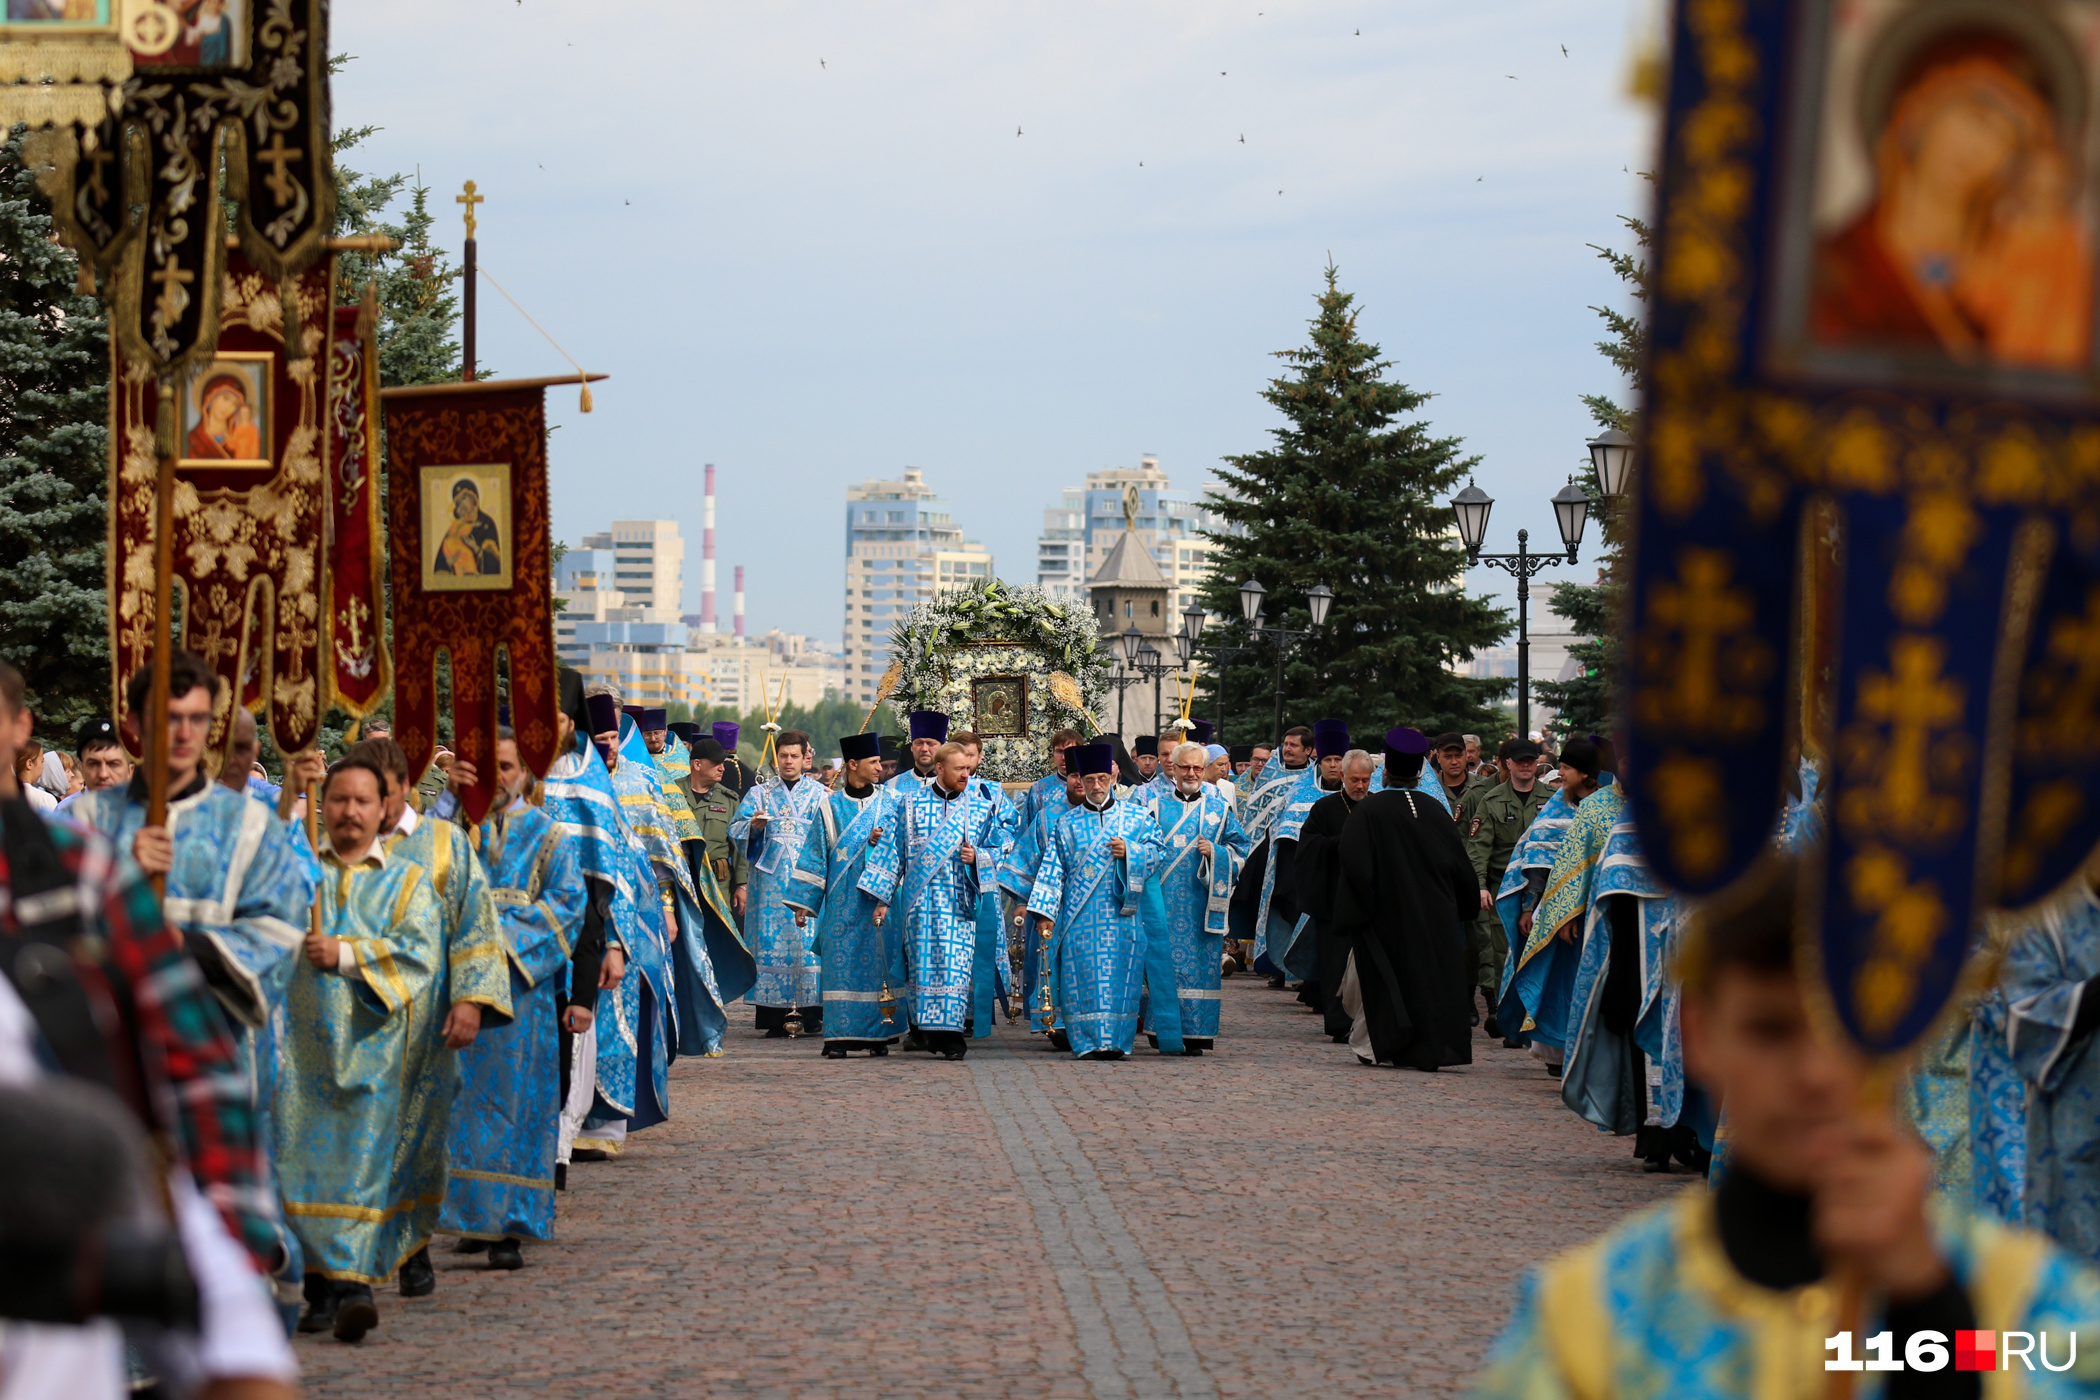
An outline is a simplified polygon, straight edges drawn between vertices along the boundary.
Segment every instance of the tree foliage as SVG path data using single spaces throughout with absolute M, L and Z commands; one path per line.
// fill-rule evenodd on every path
M 1613 679 L 1618 673 L 1621 650 L 1616 624 L 1621 600 L 1620 549 L 1626 524 L 1614 503 L 1605 500 L 1593 467 L 1586 472 L 1585 484 L 1593 499 L 1602 542 L 1598 582 L 1587 585 L 1562 583 L 1551 591 L 1549 607 L 1585 639 L 1568 648 L 1582 672 L 1566 681 L 1543 681 L 1534 685 L 1542 702 L 1557 712 L 1555 727 L 1564 734 L 1609 733 L 1614 725 Z M 1621 219 L 1635 241 L 1635 254 L 1591 245 L 1630 291 L 1635 307 L 1626 313 L 1609 307 L 1592 307 L 1605 324 L 1606 336 L 1596 347 L 1608 362 L 1633 385 L 1635 403 L 1643 397 L 1647 333 L 1644 308 L 1649 294 L 1645 250 L 1651 242 L 1650 226 L 1635 217 Z M 1599 428 L 1618 428 L 1638 437 L 1636 411 L 1603 394 L 1582 397 Z
M 1267 621 L 1300 630 L 1309 624 L 1306 592 L 1324 582 L 1336 595 L 1324 632 L 1289 650 L 1283 667 L 1284 724 L 1337 716 L 1367 739 L 1399 723 L 1440 730 L 1486 731 L 1498 722 L 1491 704 L 1510 682 L 1467 678 L 1458 668 L 1509 630 L 1507 613 L 1462 589 L 1465 560 L 1447 500 L 1478 459 L 1461 455 L 1460 439 L 1436 436 L 1418 413 L 1431 396 L 1386 378 L 1390 367 L 1378 346 L 1361 338 L 1353 295 L 1339 288 L 1337 269 L 1329 266 L 1306 346 L 1276 353 L 1286 368 L 1262 393 L 1284 418 L 1267 450 L 1228 457 L 1213 503 L 1228 528 L 1210 535 L 1210 570 L 1202 601 L 1215 621 L 1205 638 L 1240 650 L 1211 672 L 1196 714 L 1212 714 L 1222 685 L 1227 743 L 1272 737 L 1277 684 L 1274 640 L 1249 636 L 1236 590 L 1250 576 L 1265 585 Z
M 49 205 L 21 160 L 19 131 L 0 148 L 0 562 L 0 655 L 22 672 L 45 739 L 70 748 L 66 735 L 83 719 L 107 712 L 110 692 L 105 580 L 109 334 L 100 303 L 78 291 L 76 255 L 54 239 Z

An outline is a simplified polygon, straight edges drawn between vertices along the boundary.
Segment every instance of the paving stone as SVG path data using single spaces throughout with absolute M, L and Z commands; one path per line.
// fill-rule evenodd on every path
M 1363 1067 L 1287 994 L 1243 976 L 1225 983 L 1224 1038 L 1210 1055 L 1081 1063 L 1004 1024 L 959 1064 L 913 1055 L 821 1061 L 816 1041 L 765 1041 L 744 1024 L 723 1059 L 680 1061 L 672 1070 L 673 1121 L 636 1136 L 618 1161 L 574 1166 L 553 1242 L 526 1245 L 527 1269 L 500 1274 L 436 1241 L 437 1294 L 411 1302 L 380 1289 L 381 1327 L 356 1347 L 304 1336 L 296 1344 L 312 1396 L 498 1396 L 519 1390 L 604 1397 L 994 1397 L 998 1399 L 1455 1395 L 1503 1323 L 1521 1270 L 1690 1180 L 1643 1173 L 1626 1140 L 1599 1135 L 1568 1113 L 1535 1060 L 1479 1036 L 1473 1066 L 1431 1074 Z

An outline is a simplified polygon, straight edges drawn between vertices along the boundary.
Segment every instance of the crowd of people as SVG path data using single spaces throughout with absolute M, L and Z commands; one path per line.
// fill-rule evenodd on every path
M 1223 979 L 1249 972 L 1304 1003 L 1308 1024 L 1368 1065 L 1432 1071 L 1472 1062 L 1477 1043 L 1530 1054 L 1588 1125 L 1628 1138 L 1651 1171 L 1684 1166 L 1717 1182 L 1704 1215 L 1622 1226 L 1604 1252 L 1711 1227 L 1726 1265 L 1766 1288 L 1805 1287 L 1835 1260 L 1887 1285 L 1889 1316 L 1917 1329 L 1991 1315 L 1980 1261 L 2002 1246 L 1989 1221 L 2025 1223 L 2062 1245 L 2062 1277 L 2027 1278 L 2033 1307 L 2092 1288 L 2076 1261 L 2100 1258 L 2100 1068 L 2085 1048 L 2100 1018 L 2100 897 L 2088 885 L 2035 918 L 1998 928 L 1994 975 L 1906 1079 L 1889 1122 L 1856 1111 L 1860 1068 L 1815 1032 L 1792 971 L 1792 860 L 1820 828 L 1812 764 L 1776 833 L 1776 889 L 1720 918 L 1694 916 L 1648 873 L 1609 741 L 1512 739 L 1488 756 L 1476 737 L 1396 727 L 1363 745 L 1338 720 L 1287 729 L 1278 745 L 1226 749 L 1196 720 L 1163 737 L 1053 735 L 1034 783 L 1002 785 L 980 775 L 983 742 L 935 711 L 912 712 L 907 742 L 849 734 L 826 762 L 805 733 L 780 729 L 749 764 L 734 723 L 699 730 L 563 670 L 556 760 L 535 774 L 503 729 L 486 817 L 466 815 L 482 775 L 450 753 L 420 776 L 377 721 L 337 756 L 292 755 L 279 786 L 260 769 L 254 720 L 237 706 L 220 756 L 206 742 L 227 701 L 203 660 L 177 652 L 162 716 L 144 670 L 126 688 L 127 728 L 165 770 L 166 818 L 149 825 L 149 788 L 113 718 L 86 725 L 63 755 L 37 741 L 19 675 L 0 664 L 0 811 L 9 937 L 40 936 L 37 879 L 64 885 L 74 961 L 111 994 L 109 1083 L 167 1153 L 170 1204 L 204 1301 L 194 1354 L 128 1352 L 132 1378 L 183 1365 L 261 1396 L 289 1390 L 293 1330 L 358 1341 L 380 1323 L 376 1288 L 433 1292 L 432 1239 L 510 1270 L 550 1236 L 572 1166 L 606 1160 L 671 1114 L 668 1069 L 677 1056 L 720 1056 L 741 1003 L 766 1037 L 807 1037 L 827 1059 L 913 1050 L 956 1061 L 1004 1019 L 1081 1061 L 1208 1053 L 1220 1046 Z M 1605 1288 L 1617 1264 L 1595 1252 L 1538 1273 L 1482 1384 L 1490 1394 L 1558 1394 L 1572 1367 L 1620 1364 L 1556 1351 L 1580 1278 Z M 94 1371 L 121 1394 L 126 1353 L 117 1333 L 8 1324 L 0 1346 Z M 35 1076 L 41 1003 L 0 981 L 0 1085 Z M 1927 1190 L 1985 1233 L 1960 1246 L 1927 1218 Z M 1646 1276 L 1657 1329 L 1690 1282 Z M 1794 1239 L 1795 1254 L 1743 1246 L 1751 1236 Z

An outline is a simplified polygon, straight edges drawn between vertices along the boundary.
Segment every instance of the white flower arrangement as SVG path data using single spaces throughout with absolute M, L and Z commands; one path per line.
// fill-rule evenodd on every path
M 1089 736 L 1100 729 L 1094 716 L 1103 708 L 1113 662 L 1103 645 L 1092 610 L 1053 601 L 1040 587 L 991 580 L 942 595 L 904 615 L 892 632 L 889 647 L 900 674 L 889 703 L 899 716 L 914 710 L 936 710 L 951 716 L 957 730 L 975 724 L 973 683 L 984 678 L 1016 676 L 1027 678 L 1025 735 L 985 737 L 981 776 L 1000 782 L 1028 782 L 1048 771 L 1049 736 L 1065 727 Z M 1073 708 L 1053 695 L 1052 674 L 1060 672 L 1074 679 L 1083 698 L 1082 708 Z

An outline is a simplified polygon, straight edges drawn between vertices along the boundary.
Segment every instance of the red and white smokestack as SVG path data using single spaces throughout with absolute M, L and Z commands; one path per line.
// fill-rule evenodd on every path
M 701 576 L 702 594 L 700 631 L 704 634 L 713 634 L 717 631 L 716 609 L 715 500 L 715 468 L 713 464 L 705 464 L 703 508 L 703 546 Z
M 736 566 L 734 572 L 733 618 L 734 636 L 738 639 L 745 637 L 745 566 Z

